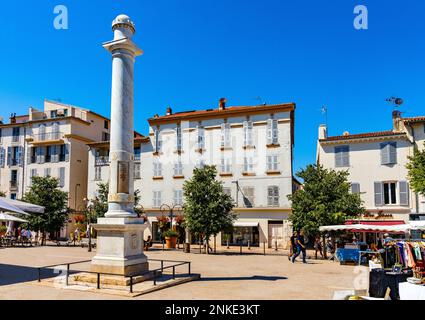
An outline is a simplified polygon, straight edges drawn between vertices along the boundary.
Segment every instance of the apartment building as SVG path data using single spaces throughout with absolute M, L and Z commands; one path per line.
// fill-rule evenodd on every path
M 29 108 L 28 115 L 20 116 L 12 115 L 8 124 L 0 124 L 0 189 L 13 199 L 20 199 L 30 186 L 32 176 L 51 176 L 59 179 L 61 189 L 69 193 L 68 206 L 76 212 L 81 212 L 84 208 L 83 200 L 87 193 L 87 180 L 88 164 L 87 143 L 95 141 L 109 140 L 109 134 L 110 120 L 91 111 L 77 107 L 53 101 L 45 100 L 44 109 L 40 111 L 34 108 Z M 73 220 L 71 215 L 67 228 L 61 231 L 62 236 L 66 236 L 73 228 Z
M 156 115 L 149 120 L 149 138 L 135 138 L 135 190 L 141 190 L 141 202 L 149 220 L 149 232 L 156 241 L 160 239 L 157 218 L 162 215 L 161 207 L 165 204 L 171 207 L 184 204 L 183 189 L 184 181 L 191 178 L 194 168 L 206 165 L 215 165 L 218 170 L 218 179 L 223 182 L 225 191 L 232 195 L 237 206 L 235 210 L 238 217 L 233 233 L 228 235 L 230 245 L 245 245 L 258 246 L 265 242 L 270 247 L 277 243 L 279 247 L 286 247 L 287 240 L 292 230 L 288 218 L 291 211 L 291 205 L 287 198 L 297 186 L 292 174 L 292 165 L 294 141 L 294 120 L 295 104 L 289 104 L 231 107 L 227 107 L 225 99 L 221 99 L 217 109 L 201 110 L 175 113 L 169 108 L 164 116 Z M 107 182 L 109 178 L 109 144 L 104 142 L 89 143 L 89 196 L 95 197 L 98 182 Z M 218 244 L 226 244 L 225 238 L 220 235 L 217 239 Z
M 393 126 L 391 130 L 380 132 L 373 132 L 357 134 L 351 134 L 347 132 L 339 136 L 328 136 L 326 126 L 320 126 L 317 153 L 317 163 L 327 168 L 338 170 L 347 170 L 350 174 L 349 179 L 352 186 L 352 192 L 360 193 L 368 213 L 361 219 L 379 221 L 384 220 L 393 223 L 402 223 L 412 220 L 420 220 L 425 219 L 425 199 L 416 194 L 410 189 L 407 177 L 408 173 L 406 167 L 409 156 L 413 155 L 415 148 L 422 148 L 425 140 L 425 117 L 402 118 L 400 111 L 393 111 Z

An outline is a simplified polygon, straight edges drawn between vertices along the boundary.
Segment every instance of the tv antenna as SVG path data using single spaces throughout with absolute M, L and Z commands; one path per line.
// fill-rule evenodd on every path
M 393 107 L 395 109 L 399 108 L 404 102 L 402 98 L 391 96 L 393 97 L 391 97 L 387 99 L 386 98 L 386 102 L 390 103 Z

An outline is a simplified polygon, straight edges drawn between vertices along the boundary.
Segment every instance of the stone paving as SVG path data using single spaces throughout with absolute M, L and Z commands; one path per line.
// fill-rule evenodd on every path
M 341 266 L 333 261 L 309 260 L 309 264 L 305 265 L 299 262 L 291 264 L 286 256 L 273 254 L 265 256 L 259 254 L 241 255 L 234 253 L 215 255 L 202 255 L 194 249 L 192 254 L 185 254 L 180 251 L 150 251 L 146 254 L 152 259 L 166 259 L 192 262 L 192 272 L 201 274 L 201 280 L 180 285 L 134 298 L 128 297 L 58 288 L 37 285 L 31 282 L 37 279 L 37 271 L 35 267 L 90 259 L 95 253 L 90 253 L 80 247 L 52 247 L 20 248 L 0 248 L 0 299 L 38 299 L 73 300 L 110 299 L 175 300 L 251 300 L 274 299 L 278 300 L 295 299 L 332 299 L 335 291 L 352 289 L 357 275 L 353 266 Z

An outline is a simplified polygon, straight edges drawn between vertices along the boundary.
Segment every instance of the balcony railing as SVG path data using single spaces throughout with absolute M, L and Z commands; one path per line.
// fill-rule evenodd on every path
M 108 166 L 109 164 L 109 156 L 97 156 L 95 159 L 95 165 L 98 166 Z
M 17 191 L 18 189 L 18 181 L 12 180 L 14 181 L 10 181 L 10 191 Z
M 55 141 L 59 140 L 63 138 L 63 133 L 59 132 L 51 132 L 49 133 L 44 133 L 33 135 L 33 141 L 36 142 L 40 142 Z
M 12 135 L 12 142 L 15 143 L 19 143 L 20 141 L 20 136 L 18 136 L 14 135 L 13 137 Z

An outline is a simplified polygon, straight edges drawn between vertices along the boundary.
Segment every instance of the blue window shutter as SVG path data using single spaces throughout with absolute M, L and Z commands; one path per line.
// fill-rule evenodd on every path
M 351 192 L 354 194 L 359 194 L 360 192 L 360 184 L 358 183 L 352 183 L 351 186 Z
M 389 144 L 389 160 L 391 164 L 396 164 L 397 162 L 397 143 L 395 142 Z
M 408 206 L 409 204 L 409 187 L 407 182 L 405 181 L 400 181 L 399 184 L 399 191 L 400 205 L 404 206 Z
M 68 144 L 66 144 L 65 149 L 65 161 L 68 162 L 70 161 L 70 145 Z
M 383 191 L 382 182 L 374 182 L 374 194 L 375 206 L 382 206 L 383 204 Z
M 0 148 L 0 168 L 4 168 L 5 164 L 5 150 L 4 148 Z

